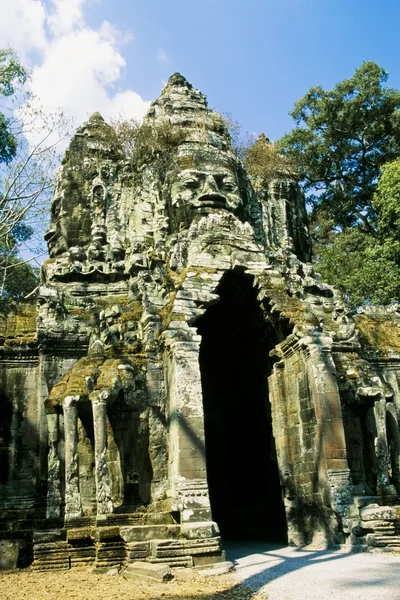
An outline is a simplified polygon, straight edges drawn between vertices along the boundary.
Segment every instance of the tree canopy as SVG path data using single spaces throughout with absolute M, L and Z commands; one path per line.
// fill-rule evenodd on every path
M 5 97 L 12 96 L 15 92 L 15 85 L 24 83 L 26 79 L 26 71 L 19 63 L 14 53 L 10 48 L 0 49 L 0 95 Z M 0 162 L 9 163 L 16 153 L 18 141 L 12 130 L 10 118 L 0 111 Z
M 28 245 L 32 255 L 34 228 L 29 225 L 34 209 L 36 222 L 41 199 L 48 199 L 51 192 L 54 171 L 51 167 L 55 162 L 54 141 L 48 138 L 52 128 L 46 128 L 41 131 L 38 123 L 40 115 L 27 101 L 26 96 L 18 103 L 20 89 L 27 79 L 26 70 L 19 62 L 12 49 L 0 49 L 0 95 L 3 99 L 0 115 L 0 303 L 3 307 L 6 300 L 22 297 L 31 291 L 37 284 L 36 270 L 32 268 L 28 262 L 24 262 L 18 253 L 22 244 Z M 33 144 L 28 142 L 26 134 L 29 130 L 38 132 L 38 142 Z M 49 140 L 48 145 L 42 143 Z
M 384 205 L 388 197 L 373 200 L 383 166 L 400 156 L 400 92 L 385 86 L 388 78 L 386 71 L 373 62 L 364 62 L 351 78 L 341 81 L 331 90 L 324 90 L 321 86 L 311 88 L 296 104 L 291 114 L 297 126 L 277 143 L 283 153 L 297 163 L 310 211 L 310 220 L 314 243 L 315 258 L 323 275 L 329 282 L 342 288 L 350 300 L 357 305 L 364 302 L 387 303 L 399 297 L 400 287 L 400 262 L 381 237 L 384 230 L 394 226 L 387 221 Z

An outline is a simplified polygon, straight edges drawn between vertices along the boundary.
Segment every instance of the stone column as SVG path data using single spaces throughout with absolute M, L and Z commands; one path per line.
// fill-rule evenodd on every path
M 211 513 L 208 491 L 205 454 L 204 419 L 200 370 L 199 363 L 199 341 L 187 342 L 166 338 L 169 348 L 166 365 L 166 375 L 169 403 L 169 474 L 170 494 L 180 502 L 181 517 L 182 521 L 210 521 Z
M 61 484 L 60 461 L 57 449 L 59 440 L 59 415 L 56 413 L 50 413 L 46 415 L 48 431 L 48 443 L 49 447 L 48 458 L 48 472 L 47 476 L 48 484 L 47 496 L 46 519 L 52 519 L 59 518 L 61 515 Z
M 348 467 L 346 445 L 339 390 L 336 377 L 336 370 L 331 353 L 332 339 L 325 335 L 315 333 L 308 338 L 303 338 L 300 342 L 303 346 L 305 351 L 311 395 L 317 423 L 316 434 L 316 442 L 321 446 L 315 451 L 320 454 L 317 464 L 321 476 L 326 474 L 326 469 L 333 471 L 347 471 Z
M 298 433 L 300 442 L 297 456 L 291 456 L 294 463 L 299 496 L 304 505 L 305 511 L 310 511 L 307 518 L 304 518 L 305 512 L 298 513 L 306 531 L 308 518 L 314 519 L 312 537 L 313 543 L 320 545 L 338 543 L 338 514 L 342 514 L 350 498 L 350 475 L 347 457 L 345 434 L 341 408 L 340 395 L 337 383 L 336 370 L 331 353 L 332 339 L 322 333 L 314 332 L 302 338 L 297 342 L 302 349 L 304 364 L 304 374 L 301 385 L 296 391 L 296 378 L 293 379 L 292 388 L 298 404 L 296 419 L 299 419 Z M 296 413 L 288 416 L 290 422 Z
M 112 513 L 113 507 L 111 496 L 111 490 L 107 459 L 107 435 L 106 431 L 107 411 L 105 399 L 99 398 L 92 402 L 95 449 L 95 474 L 96 488 L 97 510 L 97 518 L 103 518 L 108 514 Z
M 78 445 L 77 414 L 77 408 L 76 404 L 80 396 L 69 396 L 64 399 L 63 407 L 64 409 L 65 460 L 65 518 L 68 519 L 78 518 L 82 516 L 82 509 L 79 485 Z

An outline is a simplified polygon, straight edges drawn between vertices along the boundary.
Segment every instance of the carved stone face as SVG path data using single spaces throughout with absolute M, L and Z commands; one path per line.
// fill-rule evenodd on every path
M 183 168 L 173 175 L 170 190 L 170 216 L 171 228 L 174 232 L 188 228 L 193 220 L 198 216 L 204 215 L 217 211 L 226 211 L 238 214 L 242 209 L 243 201 L 240 195 L 238 177 L 235 168 L 228 159 L 219 160 L 195 157 L 193 168 Z
M 91 220 L 89 207 L 82 203 L 81 196 L 77 190 L 64 188 L 62 191 L 56 193 L 53 199 L 51 210 L 51 221 L 50 226 L 44 237 L 48 244 L 49 255 L 53 258 L 65 252 L 74 246 L 83 246 L 90 242 L 90 236 Z

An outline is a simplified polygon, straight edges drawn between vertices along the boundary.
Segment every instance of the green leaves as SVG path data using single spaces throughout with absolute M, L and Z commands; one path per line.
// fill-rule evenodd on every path
M 322 248 L 318 260 L 318 269 L 327 282 L 340 288 L 350 303 L 356 306 L 366 303 L 379 304 L 388 304 L 398 300 L 400 293 L 400 269 L 398 261 L 400 246 L 394 248 L 390 243 L 377 241 L 376 238 L 355 227 L 344 232 L 336 234 L 332 239 L 332 243 Z
M 4 96 L 9 96 L 15 94 L 15 86 L 18 84 L 23 84 L 26 80 L 27 74 L 25 69 L 19 62 L 14 52 L 11 48 L 6 48 L 4 49 L 0 49 L 0 94 Z
M 375 63 L 365 62 L 355 73 L 352 78 L 341 82 L 334 89 L 326 91 L 319 87 L 311 88 L 305 96 L 297 102 L 291 114 L 298 126 L 278 142 L 280 149 L 298 163 L 305 190 L 309 194 L 313 209 L 312 218 L 316 218 L 319 208 L 325 206 L 334 213 L 336 222 L 343 228 L 351 227 L 360 222 L 372 232 L 374 228 L 374 213 L 371 202 L 382 164 L 396 157 L 400 148 L 400 92 L 382 86 L 387 81 L 387 73 Z
M 17 145 L 17 140 L 10 130 L 10 121 L 6 118 L 4 114 L 0 112 L 0 163 L 3 162 L 7 164 L 12 160 L 16 153 Z
M 14 94 L 16 85 L 25 83 L 26 77 L 26 71 L 19 63 L 14 52 L 10 48 L 0 49 L 0 95 L 5 96 L 10 96 Z M 9 163 L 15 155 L 17 150 L 17 140 L 11 129 L 11 124 L 10 119 L 0 112 L 0 162 Z
M 400 92 L 385 86 L 388 76 L 386 71 L 373 62 L 364 62 L 351 78 L 338 83 L 332 90 L 325 90 L 320 86 L 311 88 L 296 104 L 291 114 L 298 127 L 277 142 L 279 149 L 297 163 L 310 211 L 310 219 L 316 250 L 316 263 L 327 281 L 341 288 L 353 303 L 360 304 L 367 302 L 387 303 L 399 298 L 400 292 L 400 256 L 392 241 L 400 238 L 400 165 L 391 168 L 382 166 L 400 155 Z M 375 196 L 381 169 L 383 174 Z M 388 245 L 388 235 L 392 243 Z
M 382 174 L 372 201 L 372 205 L 378 216 L 380 230 L 382 234 L 388 235 L 400 240 L 400 157 L 392 162 L 382 166 Z

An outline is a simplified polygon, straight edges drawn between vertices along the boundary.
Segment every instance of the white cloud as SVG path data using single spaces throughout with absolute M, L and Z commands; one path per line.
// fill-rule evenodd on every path
M 41 0 L 0 0 L 0 46 L 3 47 L 11 46 L 19 55 L 23 61 L 29 51 L 40 49 L 41 51 L 46 46 L 45 25 L 46 13 L 45 8 Z
M 85 21 L 84 12 L 85 0 L 0 0 L 0 48 L 9 45 L 15 48 L 24 62 L 25 57 L 34 61 L 30 83 L 31 90 L 46 113 L 61 108 L 67 117 L 71 117 L 78 123 L 84 121 L 92 112 L 99 111 L 106 119 L 115 116 L 142 118 L 150 104 L 133 90 L 120 91 L 116 92 L 114 87 L 122 76 L 125 62 L 118 45 L 128 42 L 129 36 L 120 33 L 111 23 L 104 21 L 98 29 L 91 28 Z
M 108 41 L 114 45 L 118 42 L 118 46 L 123 46 L 121 45 L 127 44 L 133 41 L 134 37 L 132 33 L 128 31 L 126 32 L 122 32 L 119 30 L 112 24 L 106 20 L 101 24 L 99 31 L 102 38 Z
M 147 111 L 150 102 L 144 102 L 140 95 L 133 91 L 129 90 L 124 92 L 118 93 L 113 96 L 111 103 L 109 115 L 118 117 L 142 119 Z
M 47 21 L 52 34 L 57 37 L 70 33 L 77 27 L 82 26 L 84 22 L 83 17 L 83 12 L 82 8 L 85 0 L 53 0 L 52 2 L 53 6 L 47 17 Z

